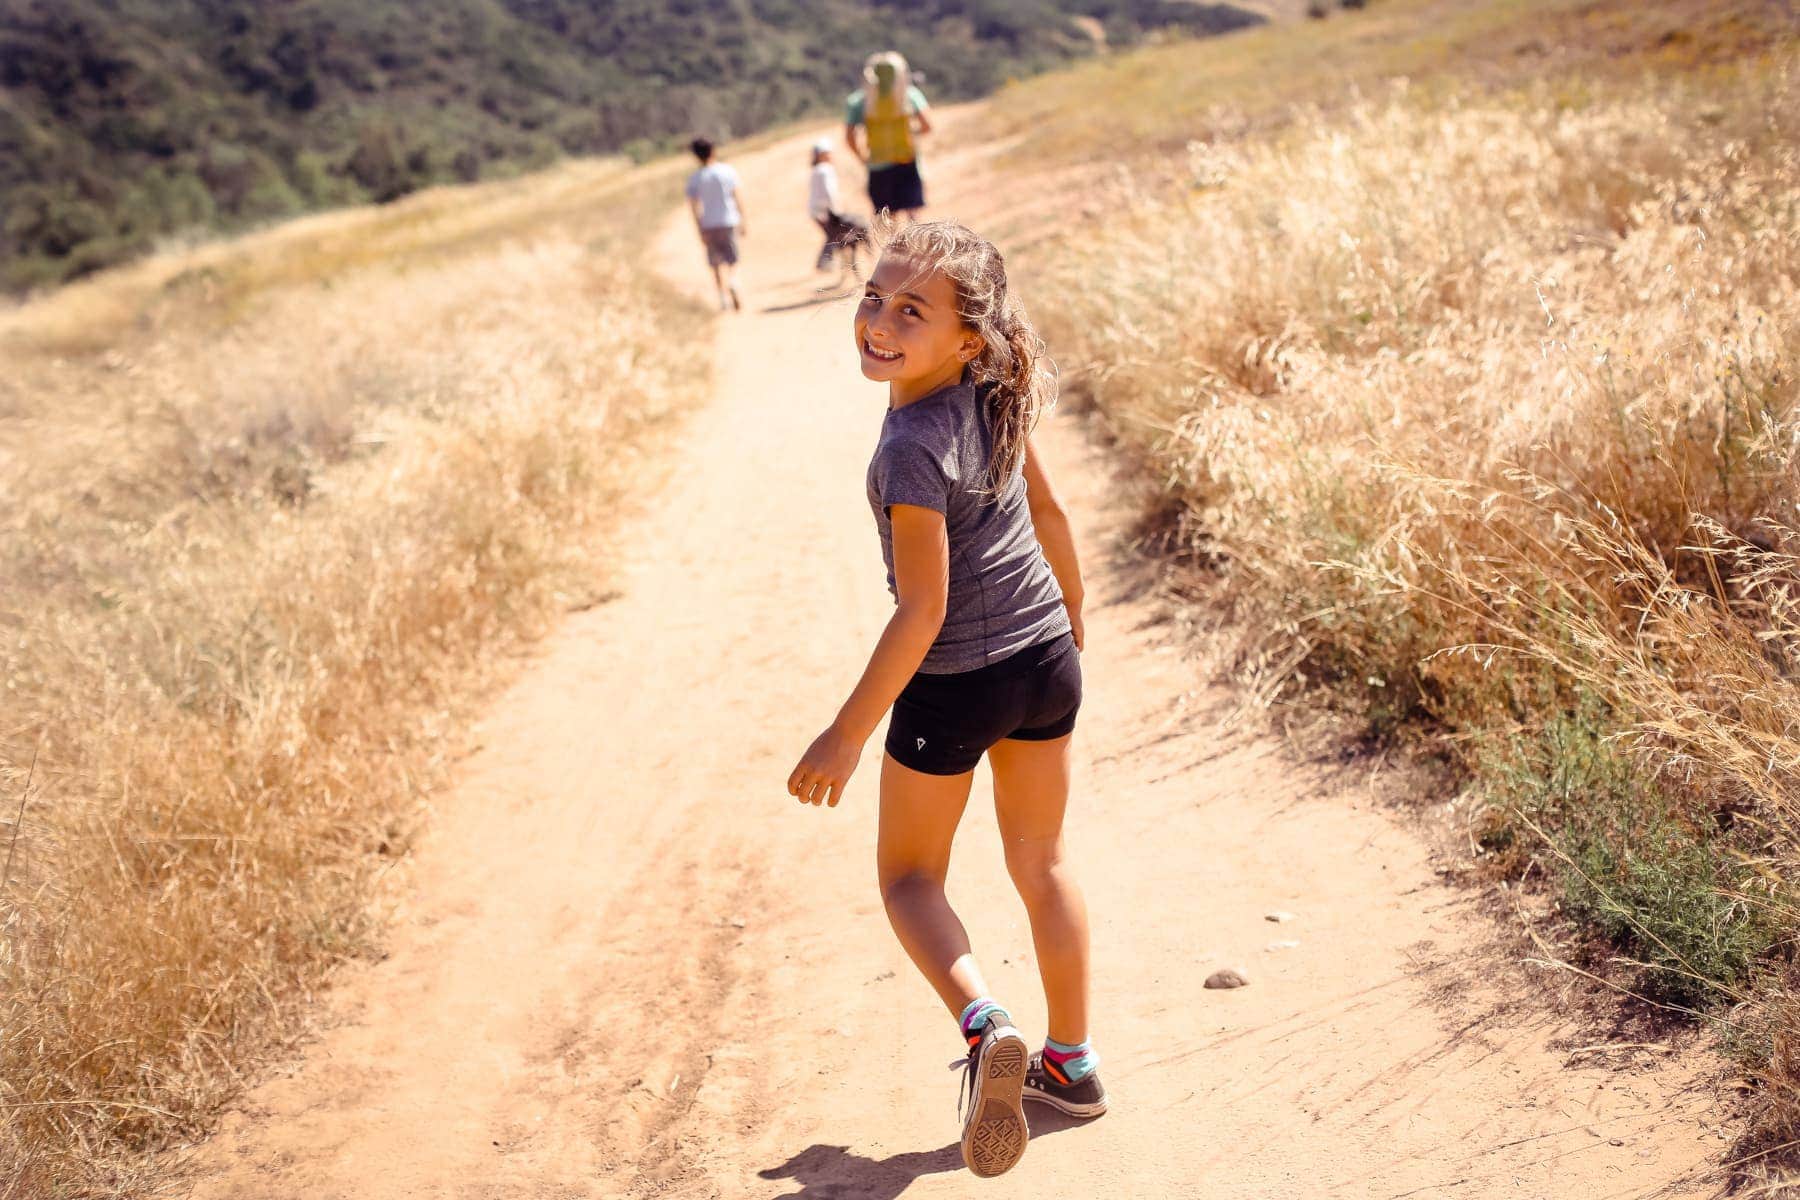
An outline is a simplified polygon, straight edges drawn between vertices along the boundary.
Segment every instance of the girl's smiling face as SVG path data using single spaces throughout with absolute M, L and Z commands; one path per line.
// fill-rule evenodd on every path
M 915 260 L 887 254 L 880 260 L 868 282 L 854 322 L 862 372 L 869 380 L 889 383 L 891 406 L 906 405 L 960 379 L 964 366 L 982 352 L 983 340 L 961 320 L 954 284 L 943 273 L 924 268 Z

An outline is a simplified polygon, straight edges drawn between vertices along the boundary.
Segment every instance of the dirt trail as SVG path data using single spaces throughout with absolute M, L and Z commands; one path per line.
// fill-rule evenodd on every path
M 668 488 L 629 534 L 618 598 L 570 619 L 485 720 L 481 739 L 405 878 L 389 957 L 340 981 L 321 1035 L 289 1073 L 258 1088 L 196 1160 L 197 1200 L 556 1200 L 583 1197 L 995 1197 L 1627 1197 L 1706 1194 L 1673 1182 L 1720 1152 L 1724 1116 L 1694 1063 L 1552 1050 L 1567 1030 L 1471 981 L 1507 970 L 1480 950 L 1485 928 L 1466 896 L 1437 883 L 1420 837 L 1369 801 L 1366 780 L 1296 762 L 1271 740 L 1220 732 L 1221 696 L 1197 687 L 1127 563 L 1110 559 L 1106 469 L 1064 421 L 1049 425 L 1050 451 L 1082 522 L 1093 581 L 1074 834 L 1095 919 L 1097 1037 L 1115 1110 L 1092 1125 L 1040 1121 L 1021 1167 L 980 1186 L 959 1167 L 953 1029 L 889 935 L 872 882 L 877 737 L 838 811 L 802 810 L 781 791 L 793 759 L 842 698 L 890 608 L 861 482 L 882 399 L 857 373 L 844 304 L 817 302 L 816 233 L 804 216 L 804 137 L 738 160 L 751 201 L 743 314 L 719 322 L 717 395 L 689 426 Z M 1030 1034 L 1043 1029 L 1029 936 L 1002 867 L 983 773 L 961 839 L 951 888 L 994 984 Z M 976 211 L 987 175 L 947 153 L 932 161 L 937 211 Z M 698 289 L 704 269 L 690 227 L 676 217 L 657 247 L 670 275 Z M 1240 991 L 1203 991 L 1202 979 L 1220 965 L 1242 965 L 1253 983 Z

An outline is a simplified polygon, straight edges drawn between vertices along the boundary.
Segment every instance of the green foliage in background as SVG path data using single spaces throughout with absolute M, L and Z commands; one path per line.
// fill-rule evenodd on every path
M 897 48 L 926 73 L 930 96 L 947 100 L 979 95 L 1010 79 L 1094 52 L 1093 21 L 1118 45 L 1165 27 L 1214 33 L 1261 19 L 1233 5 L 1132 0 L 431 0 L 0 0 L 0 286 L 15 288 L 70 278 L 145 249 L 160 235 L 194 226 L 239 225 L 329 205 L 392 199 L 420 187 L 537 167 L 563 154 L 624 151 L 641 158 L 696 133 L 729 138 L 840 105 L 868 52 Z

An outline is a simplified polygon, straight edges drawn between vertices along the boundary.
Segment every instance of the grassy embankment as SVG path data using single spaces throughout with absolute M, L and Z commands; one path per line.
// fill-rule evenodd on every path
M 1145 468 L 1149 506 L 1246 680 L 1268 701 L 1322 703 L 1354 717 L 1365 738 L 1416 745 L 1457 770 L 1475 858 L 1494 875 L 1545 881 L 1563 919 L 1563 957 L 1654 1003 L 1706 1015 L 1761 1082 L 1738 1172 L 1769 1186 L 1800 1133 L 1800 976 L 1792 951 L 1800 920 L 1800 158 L 1800 44 L 1776 5 L 1393 2 L 1329 21 L 1138 54 L 1003 93 L 988 119 L 1022 171 L 1062 171 L 1135 153 L 1079 224 L 1031 250 L 1030 292 L 1068 381 Z
M 142 1195 L 149 1152 L 202 1132 L 262 1056 L 279 1049 L 333 964 L 372 947 L 371 887 L 417 826 L 421 796 L 439 778 L 470 697 L 509 671 L 509 653 L 569 608 L 598 602 L 608 520 L 637 472 L 640 448 L 698 392 L 688 340 L 702 336 L 704 315 L 651 278 L 636 253 L 674 188 L 673 163 L 641 170 L 585 162 L 533 177 L 315 218 L 241 240 L 158 257 L 0 314 L 0 677 L 5 680 L 0 762 L 6 876 L 0 902 L 0 1198 Z

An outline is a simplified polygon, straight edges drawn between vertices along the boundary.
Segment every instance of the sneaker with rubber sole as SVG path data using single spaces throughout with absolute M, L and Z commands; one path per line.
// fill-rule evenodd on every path
M 1030 1057 L 1024 1087 L 1024 1098 L 1050 1105 L 1062 1112 L 1077 1117 L 1096 1117 L 1107 1111 L 1107 1096 L 1095 1070 L 1072 1084 L 1063 1082 L 1052 1075 L 1044 1063 L 1041 1052 L 1033 1052 Z
M 1022 1105 L 1028 1053 L 1022 1034 L 1007 1021 L 991 1019 L 968 1053 L 961 1151 L 966 1165 L 975 1176 L 986 1178 L 996 1177 L 1018 1164 L 1025 1151 L 1029 1133 Z

